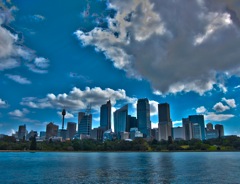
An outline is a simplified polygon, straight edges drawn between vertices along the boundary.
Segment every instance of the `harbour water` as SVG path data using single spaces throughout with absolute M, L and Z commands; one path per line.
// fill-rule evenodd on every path
M 66 183 L 161 183 L 165 184 L 172 183 L 178 183 L 182 184 L 187 183 L 240 183 L 240 152 L 175 152 L 165 153 L 123 152 L 38 152 L 34 153 L 26 152 L 0 152 L 0 179 L 1 183 L 16 183 L 20 184 L 31 183 L 59 183 L 57 184 Z

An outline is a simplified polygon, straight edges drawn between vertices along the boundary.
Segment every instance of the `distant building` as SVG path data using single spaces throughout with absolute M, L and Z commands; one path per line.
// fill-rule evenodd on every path
M 59 126 L 54 124 L 51 122 L 48 124 L 47 123 L 46 130 L 46 139 L 49 139 L 51 137 L 57 137 L 58 135 L 58 130 Z
M 213 130 L 213 124 L 211 123 L 207 123 L 206 126 L 207 130 Z
M 128 132 L 120 132 L 121 141 L 122 140 L 130 139 L 129 138 L 130 133 Z
M 58 137 L 61 137 L 64 142 L 67 138 L 67 130 L 63 129 L 62 129 L 58 131 Z
M 196 124 L 196 123 L 200 126 L 201 132 L 200 140 L 205 140 L 205 131 L 204 116 L 202 115 L 190 115 L 189 117 L 189 121 L 194 124 Z
M 110 141 L 115 140 L 117 136 L 116 137 L 116 133 L 112 132 L 112 130 L 110 129 L 108 130 L 106 130 L 103 134 L 103 141 Z
M 143 132 L 142 134 L 139 130 L 138 132 L 138 128 L 132 128 L 131 127 L 130 132 L 129 138 L 133 140 L 136 138 L 143 138 Z
M 31 139 L 33 137 L 37 137 L 38 135 L 37 131 L 34 131 L 32 130 L 27 134 L 26 139 L 27 140 Z
M 128 115 L 128 123 L 129 127 L 127 129 L 128 133 L 129 132 L 131 128 L 137 128 L 138 127 L 138 123 L 137 118 L 130 115 Z
M 83 112 L 79 112 L 78 117 L 78 134 L 81 135 L 81 134 L 86 135 L 90 135 L 90 132 L 92 128 L 92 114 L 88 114 Z
M 189 120 L 189 118 L 182 118 L 182 122 L 184 135 L 184 140 L 191 140 L 193 137 L 192 124 Z
M 123 107 L 119 109 L 114 112 L 114 131 L 117 135 L 118 134 L 121 132 L 125 132 L 127 130 L 128 114 L 128 105 L 127 105 L 123 106 Z
M 107 103 L 101 106 L 100 111 L 100 127 L 105 130 L 107 130 L 111 129 L 111 104 L 110 100 L 108 101 L 107 102 Z
M 215 126 L 215 130 L 219 131 L 218 132 L 218 136 L 220 137 L 223 137 L 224 135 L 224 129 L 223 125 L 217 124 Z
M 174 128 L 173 129 L 173 136 L 174 140 L 184 140 L 185 138 L 184 132 L 184 128 L 182 127 L 176 127 Z
M 77 124 L 73 122 L 68 122 L 67 125 L 67 138 L 72 139 L 73 139 L 76 133 L 76 126 Z
M 24 124 L 25 125 L 20 125 L 18 131 L 18 139 L 21 140 L 25 140 L 28 133 L 26 129 L 26 125 Z
M 151 129 L 151 134 L 152 138 L 158 140 L 159 141 L 160 140 L 159 137 L 159 129 L 158 128 L 155 128 Z
M 201 125 L 200 125 L 197 123 L 193 123 L 192 126 L 193 134 L 193 138 L 196 139 L 202 140 Z
M 144 137 L 148 137 L 148 139 L 151 135 L 151 129 L 150 112 L 150 107 L 149 102 L 147 98 L 143 98 L 145 99 L 138 99 L 137 104 L 137 115 L 138 127 L 139 131 L 143 133 Z
M 218 134 L 218 130 L 212 129 L 210 129 L 210 130 L 206 128 L 206 139 L 213 139 L 218 138 L 219 132 Z
M 90 135 L 90 136 L 92 139 L 102 141 L 103 139 L 103 137 L 104 129 L 103 129 L 99 127 L 100 128 L 95 128 L 91 130 Z
M 158 114 L 159 122 L 158 126 L 159 130 L 159 139 L 162 140 L 168 140 L 169 137 L 172 137 L 172 122 L 170 116 L 170 107 L 168 103 L 161 103 L 163 104 L 158 104 Z

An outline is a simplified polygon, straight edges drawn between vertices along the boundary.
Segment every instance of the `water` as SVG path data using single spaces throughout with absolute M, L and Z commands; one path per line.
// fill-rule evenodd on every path
M 0 183 L 16 183 L 20 184 L 29 183 L 89 183 L 161 183 L 165 184 L 172 183 L 240 183 L 239 172 L 240 174 L 240 153 L 236 152 L 195 152 L 187 153 L 183 152 L 177 153 L 141 153 L 129 152 L 125 153 L 95 152 L 86 152 L 82 153 L 72 152 L 38 152 L 34 153 L 24 152 L 2 152 L 0 155 Z

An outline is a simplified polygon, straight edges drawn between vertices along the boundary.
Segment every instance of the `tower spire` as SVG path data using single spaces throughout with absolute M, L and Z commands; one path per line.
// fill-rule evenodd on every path
M 62 131 L 64 128 L 64 118 L 66 114 L 66 110 L 64 108 L 62 111 Z

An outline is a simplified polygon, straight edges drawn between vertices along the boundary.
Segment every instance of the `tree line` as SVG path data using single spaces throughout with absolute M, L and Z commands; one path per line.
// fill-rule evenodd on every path
M 230 136 L 222 138 L 212 139 L 201 141 L 202 140 L 193 139 L 189 141 L 182 140 L 174 141 L 171 138 L 167 141 L 159 141 L 155 140 L 148 141 L 142 138 L 139 138 L 132 141 L 119 140 L 111 141 L 106 141 L 104 142 L 91 139 L 78 140 L 78 139 L 63 142 L 47 141 L 37 142 L 36 137 L 32 137 L 29 141 L 21 140 L 23 141 L 17 141 L 14 137 L 10 136 L 6 136 L 0 139 L 0 150 L 13 150 L 24 151 L 28 150 L 47 151 L 147 151 L 208 151 L 240 151 L 240 137 L 234 136 Z

